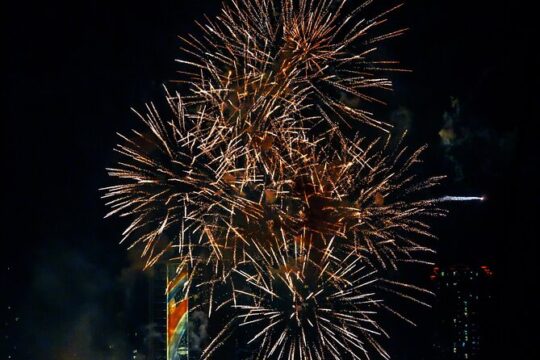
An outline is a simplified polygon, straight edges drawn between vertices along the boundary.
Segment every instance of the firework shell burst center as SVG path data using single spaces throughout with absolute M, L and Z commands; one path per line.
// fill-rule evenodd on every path
M 144 111 L 135 111 L 144 125 L 122 139 L 116 150 L 122 159 L 107 172 L 116 182 L 103 190 L 110 213 L 130 220 L 122 239 L 139 250 L 150 268 L 159 261 L 173 259 L 191 270 L 184 283 L 186 297 L 204 293 L 204 301 L 197 306 L 209 315 L 225 309 L 233 316 L 202 352 L 202 358 L 213 358 L 235 329 L 250 329 L 245 346 L 254 345 L 257 359 L 366 359 L 375 354 L 389 359 L 382 342 L 389 335 L 379 322 L 380 312 L 388 312 L 408 322 L 412 321 L 385 302 L 389 295 L 426 305 L 421 298 L 430 292 L 406 282 L 392 280 L 403 262 L 425 262 L 425 255 L 431 253 L 429 219 L 445 215 L 440 199 L 425 198 L 426 190 L 440 183 L 441 177 L 419 179 L 414 169 L 424 148 L 411 152 L 401 145 L 403 136 L 389 137 L 390 124 L 377 120 L 369 109 L 382 101 L 372 94 L 391 89 L 391 82 L 385 74 L 401 70 L 397 62 L 381 58 L 376 43 L 403 34 L 403 29 L 385 30 L 386 17 L 400 6 L 394 6 L 370 16 L 371 1 L 361 2 L 338 0 L 228 0 L 219 15 L 200 24 L 202 36 L 183 35 L 178 90 L 166 89 L 163 109 L 149 102 Z

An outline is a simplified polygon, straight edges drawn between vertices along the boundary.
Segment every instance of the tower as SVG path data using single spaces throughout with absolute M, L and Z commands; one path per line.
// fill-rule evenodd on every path
M 186 291 L 186 287 L 188 279 L 188 271 L 184 268 L 180 268 L 176 263 L 167 263 L 166 268 L 166 341 L 167 360 L 187 360 L 189 357 L 188 327 L 189 311 L 189 303 Z
M 468 360 L 481 359 L 481 353 L 482 343 L 487 326 L 487 320 L 493 300 L 491 290 L 493 273 L 488 266 L 471 266 L 455 265 L 444 268 L 435 267 L 431 279 L 436 282 L 435 286 L 438 300 L 435 309 L 437 316 L 434 344 L 436 356 L 440 359 L 457 360 Z

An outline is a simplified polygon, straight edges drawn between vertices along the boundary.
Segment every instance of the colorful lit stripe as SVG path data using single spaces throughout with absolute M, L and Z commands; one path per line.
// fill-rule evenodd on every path
M 188 352 L 187 349 L 188 345 L 187 336 L 188 314 L 188 300 L 185 293 L 185 286 L 188 279 L 188 273 L 184 271 L 176 275 L 173 273 L 173 278 L 169 281 L 169 269 L 168 272 L 168 279 L 166 292 L 167 300 L 167 360 L 182 360 L 187 359 Z

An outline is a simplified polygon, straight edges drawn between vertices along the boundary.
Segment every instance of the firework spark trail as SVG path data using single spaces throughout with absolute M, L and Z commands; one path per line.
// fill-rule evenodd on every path
M 428 305 L 421 297 L 429 292 L 413 285 L 384 278 L 390 270 L 396 272 L 402 262 L 429 264 L 431 230 L 428 219 L 445 215 L 441 202 L 483 200 L 476 197 L 424 198 L 423 192 L 438 185 L 443 177 L 417 178 L 415 168 L 425 147 L 411 152 L 385 133 L 391 126 L 376 119 L 369 107 L 379 101 L 369 91 L 392 89 L 386 71 L 402 71 L 396 61 L 377 59 L 376 43 L 400 35 L 404 30 L 380 32 L 386 16 L 399 5 L 370 18 L 364 15 L 369 1 L 355 8 L 348 0 L 230 0 L 215 21 L 208 19 L 200 25 L 203 37 L 183 36 L 181 81 L 190 85 L 185 94 L 165 92 L 166 108 L 162 111 L 150 103 L 143 112 L 136 112 L 145 127 L 123 136 L 116 150 L 122 159 L 107 172 L 117 183 L 102 190 L 111 214 L 131 219 L 121 240 L 140 247 L 149 267 L 172 256 L 191 269 L 188 293 L 204 293 L 197 308 L 209 314 L 226 311 L 237 314 L 212 340 L 202 354 L 210 359 L 236 328 L 248 327 L 254 331 L 246 342 L 259 348 L 258 358 L 299 360 L 337 358 L 368 359 L 373 352 L 389 359 L 380 340 L 389 336 L 378 322 L 380 312 L 386 311 L 413 325 L 412 321 L 383 301 L 389 295 L 422 305 Z M 376 139 L 361 138 L 354 128 L 354 121 L 382 130 Z
M 453 202 L 472 201 L 485 201 L 487 197 L 483 196 L 479 197 L 475 196 L 445 196 L 434 200 L 440 202 Z

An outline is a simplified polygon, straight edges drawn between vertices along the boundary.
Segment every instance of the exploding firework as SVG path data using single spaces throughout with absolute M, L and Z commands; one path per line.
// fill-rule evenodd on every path
M 386 22 L 385 17 L 400 6 L 395 6 L 373 17 L 365 17 L 365 11 L 371 1 L 367 1 L 355 8 L 349 1 L 274 0 L 235 0 L 225 6 L 216 20 L 199 25 L 205 36 L 198 38 L 193 36 L 181 37 L 185 56 L 177 61 L 188 66 L 180 72 L 186 79 L 178 81 L 188 83 L 191 89 L 190 103 L 198 105 L 197 115 L 224 126 L 233 125 L 238 135 L 260 134 L 269 131 L 291 131 L 308 123 L 311 129 L 327 130 L 333 133 L 341 125 L 350 126 L 351 119 L 383 129 L 389 129 L 389 124 L 376 120 L 366 108 L 369 103 L 383 103 L 368 92 L 375 89 L 391 89 L 391 82 L 384 74 L 390 71 L 404 71 L 396 61 L 380 59 L 376 56 L 377 42 L 401 35 L 406 29 L 382 32 L 378 29 Z M 354 107 L 350 103 L 361 103 L 366 106 Z
M 423 254 L 433 252 L 426 239 L 432 237 L 427 220 L 445 214 L 438 205 L 447 198 L 425 199 L 421 193 L 438 184 L 441 178 L 416 179 L 415 168 L 423 149 L 411 152 L 385 134 L 371 141 L 356 134 L 351 119 L 386 131 L 390 126 L 375 119 L 365 106 L 379 100 L 368 94 L 369 90 L 390 88 L 390 81 L 379 73 L 395 69 L 392 61 L 374 60 L 376 42 L 399 35 L 402 30 L 380 34 L 372 33 L 385 22 L 384 17 L 396 7 L 371 18 L 363 18 L 363 11 L 370 1 L 352 10 L 348 1 L 272 0 L 231 1 L 217 18 L 201 26 L 204 37 L 182 37 L 186 57 L 179 61 L 187 67 L 180 72 L 190 87 L 185 95 L 166 92 L 167 109 L 158 111 L 154 104 L 147 105 L 145 113 L 137 113 L 145 128 L 123 137 L 117 149 L 123 159 L 107 172 L 119 182 L 103 190 L 112 214 L 131 219 L 123 235 L 134 247 L 140 245 L 150 267 L 160 259 L 173 256 L 191 269 L 186 291 L 206 294 L 200 306 L 210 315 L 223 307 L 236 314 L 202 353 L 208 359 L 226 339 L 232 327 L 253 327 L 255 335 L 247 343 L 259 344 L 259 358 L 315 359 L 338 358 L 341 353 L 354 359 L 368 358 L 372 351 L 389 358 L 377 337 L 388 335 L 377 321 L 379 311 L 388 311 L 409 322 L 407 318 L 384 303 L 384 293 L 425 304 L 408 293 L 425 291 L 414 286 L 386 279 L 385 270 L 397 270 L 400 262 L 425 262 Z
M 358 266 L 359 261 L 357 257 L 353 262 L 342 261 L 336 266 L 337 272 L 329 271 L 330 260 L 326 260 L 322 265 L 312 263 L 311 276 L 306 278 L 301 271 L 272 269 L 257 276 L 246 276 L 245 280 L 254 290 L 250 292 L 237 290 L 238 294 L 252 301 L 234 306 L 240 310 L 238 327 L 248 326 L 254 330 L 246 344 L 256 343 L 259 350 L 257 358 L 262 359 L 279 358 L 298 359 L 337 358 L 341 356 L 359 358 L 356 354 L 368 354 L 368 346 L 377 349 L 381 354 L 386 355 L 374 337 L 386 334 L 372 317 L 377 313 L 379 300 L 369 286 L 377 280 L 373 278 L 373 270 L 368 272 L 364 266 Z M 315 268 L 317 275 L 313 277 Z

